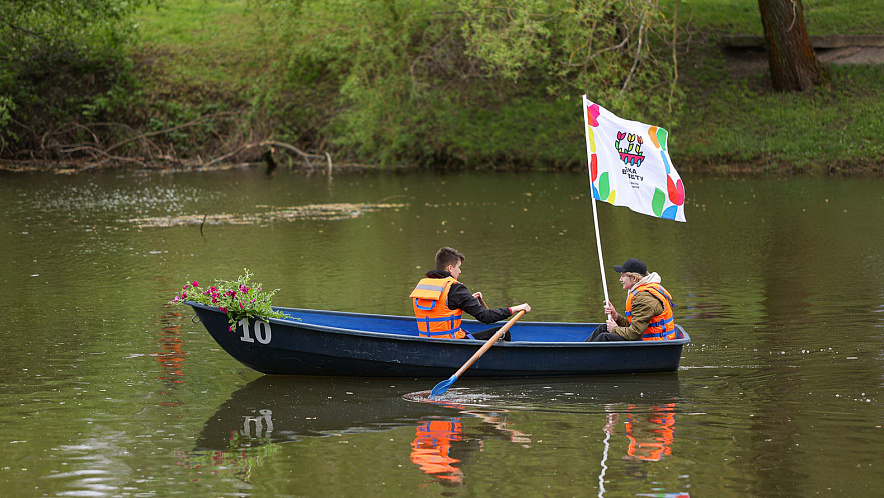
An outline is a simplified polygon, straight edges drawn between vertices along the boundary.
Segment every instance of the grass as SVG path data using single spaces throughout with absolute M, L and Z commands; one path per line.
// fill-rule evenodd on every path
M 877 0 L 858 1 L 854 0 L 806 0 L 804 3 L 808 28 L 810 35 L 849 34 L 884 34 L 884 2 Z
M 756 163 L 770 169 L 801 164 L 805 167 L 838 165 L 845 168 L 857 168 L 868 164 L 884 162 L 884 147 L 881 142 L 884 126 L 884 67 L 834 67 L 831 89 L 818 91 L 813 94 L 787 94 L 765 91 L 763 85 L 750 79 L 732 81 L 719 86 L 706 97 L 710 103 L 703 113 L 686 115 L 674 148 L 694 163 L 710 165 L 727 166 L 737 163 Z
M 884 0 L 803 0 L 805 20 L 810 35 L 861 34 L 884 34 Z M 679 0 L 679 27 L 690 27 L 695 34 L 707 34 L 711 32 L 719 34 L 764 34 L 757 2 L 749 0 Z M 672 14 L 676 0 L 661 0 L 661 5 Z
M 759 66 L 746 69 L 724 55 L 713 42 L 694 46 L 681 65 L 688 98 L 672 133 L 673 158 L 698 169 L 735 168 L 757 170 L 789 169 L 810 171 L 822 166 L 838 165 L 846 169 L 859 169 L 884 163 L 884 147 L 881 142 L 884 129 L 884 66 L 845 65 L 829 67 L 832 78 L 831 88 L 818 88 L 814 92 L 797 94 L 774 92 L 770 87 L 768 68 L 762 60 Z M 756 2 L 725 0 L 680 0 L 679 25 L 695 35 L 704 34 L 708 40 L 714 40 L 716 34 L 763 34 Z M 884 34 L 884 2 L 805 0 L 805 16 L 811 35 L 847 34 Z M 675 0 L 667 0 L 670 7 Z
M 179 83 L 220 85 L 226 87 L 241 88 L 248 87 L 272 62 L 273 49 L 264 30 L 267 22 L 267 13 L 251 8 L 247 0 L 177 0 L 168 2 L 159 7 L 149 7 L 140 12 L 136 20 L 143 43 L 142 49 L 147 53 L 157 53 L 164 59 L 167 77 Z

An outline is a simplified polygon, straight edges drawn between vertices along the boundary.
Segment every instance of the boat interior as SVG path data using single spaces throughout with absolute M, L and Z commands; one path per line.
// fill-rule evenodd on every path
M 274 308 L 287 315 L 300 326 L 340 329 L 350 331 L 392 334 L 418 337 L 418 330 L 414 317 L 367 314 L 333 311 L 290 308 Z M 510 330 L 512 342 L 584 342 L 599 324 L 595 323 L 537 322 L 519 321 Z M 472 333 L 502 326 L 506 323 L 502 321 L 494 324 L 484 324 L 474 320 L 462 320 L 462 328 Z M 685 338 L 683 329 L 676 325 L 677 339 Z

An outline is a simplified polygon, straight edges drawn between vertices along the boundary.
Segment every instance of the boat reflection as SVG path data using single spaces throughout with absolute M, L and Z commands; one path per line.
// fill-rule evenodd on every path
M 401 392 L 418 386 L 425 388 L 427 382 L 407 381 L 399 379 L 382 382 L 351 378 L 263 376 L 237 390 L 206 422 L 195 446 L 194 451 L 229 449 L 231 440 L 236 439 L 239 447 L 255 447 L 273 443 L 291 442 L 306 437 L 319 437 L 352 432 L 382 431 L 411 425 L 423 417 L 451 415 L 451 410 L 440 405 L 410 403 L 402 399 Z
M 293 442 L 308 437 L 326 437 L 348 433 L 381 431 L 411 426 L 423 418 L 443 417 L 451 414 L 451 410 L 443 406 L 410 403 L 402 399 L 401 393 L 411 388 L 426 387 L 426 381 L 405 381 L 398 379 L 387 382 L 351 378 L 263 376 L 238 389 L 216 411 L 205 423 L 193 450 L 178 452 L 179 464 L 192 470 L 197 474 L 223 474 L 248 482 L 254 468 L 280 449 L 279 443 Z
M 608 455 L 623 455 L 617 476 L 647 474 L 642 462 L 660 461 L 673 453 L 678 394 L 677 375 L 650 375 L 619 378 L 497 379 L 492 383 L 468 379 L 440 399 L 430 399 L 427 380 L 264 376 L 240 388 L 206 421 L 193 450 L 180 453 L 181 464 L 203 473 L 224 473 L 248 482 L 252 469 L 281 448 L 278 444 L 309 438 L 410 428 L 413 432 L 408 453 L 410 462 L 430 478 L 423 484 L 438 483 L 447 487 L 463 485 L 470 461 L 483 451 L 488 441 L 501 439 L 530 449 L 534 436 L 508 421 L 513 413 L 521 411 L 548 412 L 552 419 L 577 417 L 604 429 L 605 450 L 599 477 L 600 497 L 604 494 Z M 622 466 L 637 465 L 632 471 Z

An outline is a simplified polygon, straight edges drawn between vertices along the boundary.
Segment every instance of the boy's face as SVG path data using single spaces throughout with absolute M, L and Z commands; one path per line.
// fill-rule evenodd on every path
M 458 278 L 461 273 L 461 266 L 462 262 L 458 261 L 456 265 L 448 265 L 447 270 L 452 276 L 453 278 L 458 279 Z

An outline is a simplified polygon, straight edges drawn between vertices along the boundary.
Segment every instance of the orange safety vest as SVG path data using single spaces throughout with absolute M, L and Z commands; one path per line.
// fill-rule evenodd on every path
M 466 332 L 460 329 L 461 323 L 462 310 L 453 310 L 447 307 L 448 294 L 451 286 L 458 281 L 452 277 L 443 278 L 423 278 L 409 296 L 413 299 L 413 305 L 420 336 L 424 337 L 460 339 L 466 337 Z
M 650 441 L 640 434 L 641 441 L 636 437 L 632 413 L 627 412 L 626 431 L 626 436 L 629 440 L 629 445 L 627 451 L 628 456 L 648 461 L 658 461 L 672 453 L 672 447 L 675 437 L 675 416 L 674 411 L 675 403 L 668 403 L 652 407 L 652 414 L 647 420 L 653 428 L 650 432 L 655 435 Z M 636 406 L 630 406 L 628 410 L 634 410 Z
M 463 440 L 462 425 L 457 418 L 450 420 L 431 420 L 417 426 L 415 438 L 411 445 L 412 449 L 410 456 L 410 460 L 421 468 L 425 473 L 444 480 L 461 481 L 462 473 L 454 464 L 461 461 L 449 455 L 452 442 Z
M 635 295 L 644 291 L 649 292 L 663 304 L 664 310 L 661 314 L 653 317 L 642 337 L 642 341 L 661 340 L 674 340 L 676 336 L 673 311 L 673 303 L 672 298 L 668 291 L 658 283 L 645 283 L 630 291 L 626 303 L 626 309 L 624 313 L 630 324 L 632 320 L 632 306 Z

